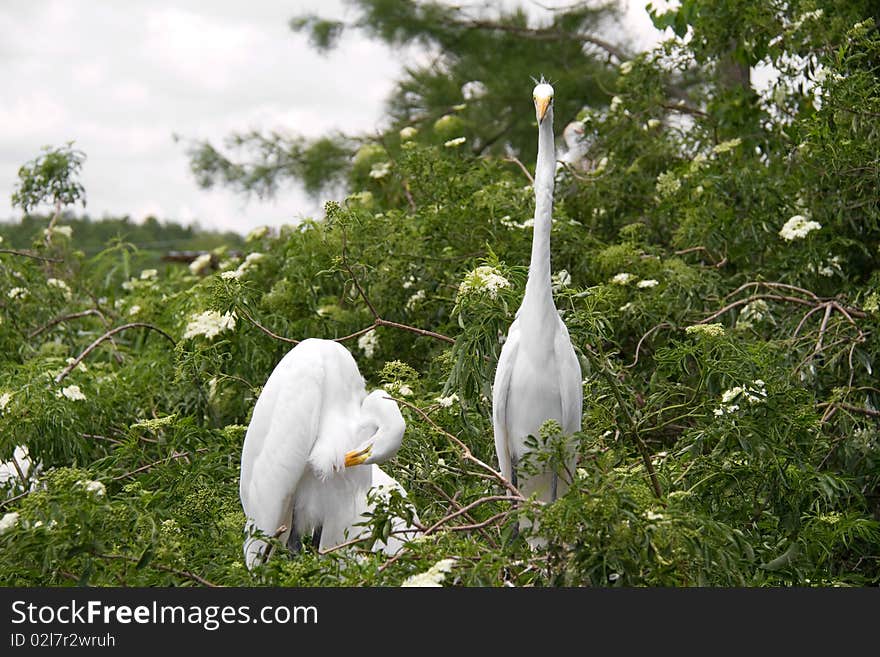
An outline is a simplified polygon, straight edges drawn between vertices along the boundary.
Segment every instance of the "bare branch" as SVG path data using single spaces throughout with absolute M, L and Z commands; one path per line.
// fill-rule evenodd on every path
M 94 341 L 55 378 L 55 383 L 59 383 L 95 349 L 103 342 L 118 333 L 131 328 L 145 328 L 153 330 L 161 334 L 173 344 L 176 344 L 175 340 L 167 333 L 163 330 L 151 324 L 140 322 L 134 322 L 117 327 L 109 331 Z
M 103 313 L 96 309 L 90 309 L 83 311 L 69 314 L 57 317 L 28 334 L 28 338 L 32 338 L 60 323 L 88 316 L 97 316 L 104 318 Z

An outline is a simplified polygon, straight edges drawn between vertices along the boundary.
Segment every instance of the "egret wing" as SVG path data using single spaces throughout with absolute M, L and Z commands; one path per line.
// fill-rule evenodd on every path
M 514 320 L 509 329 L 507 339 L 502 348 L 497 367 L 493 387 L 493 417 L 494 437 L 500 472 L 507 480 L 511 480 L 511 460 L 509 448 L 509 426 L 507 418 L 511 378 L 519 347 L 520 335 L 518 320 Z

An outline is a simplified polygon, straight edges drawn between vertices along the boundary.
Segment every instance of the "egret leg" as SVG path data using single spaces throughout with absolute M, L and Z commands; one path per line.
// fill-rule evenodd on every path
M 517 466 L 517 461 L 512 458 L 510 459 L 511 466 L 510 470 L 511 474 L 511 484 L 516 488 L 518 488 Z M 510 536 L 509 542 L 512 543 L 519 537 L 519 520 L 517 519 L 514 523 Z M 518 508 L 519 504 L 518 502 L 514 502 L 512 507 Z
M 313 530 L 312 539 L 312 544 L 317 551 L 320 547 L 320 543 L 322 536 L 323 525 L 319 525 Z
M 296 555 L 301 551 L 302 545 L 300 537 L 296 530 L 294 514 L 295 513 L 291 512 L 290 531 L 287 542 L 288 549 L 291 555 Z

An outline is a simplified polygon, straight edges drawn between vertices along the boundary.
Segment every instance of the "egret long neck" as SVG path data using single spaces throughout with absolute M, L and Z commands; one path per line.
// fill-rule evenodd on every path
M 543 313 L 557 313 L 552 299 L 550 264 L 550 244 L 553 196 L 556 159 L 552 122 L 553 118 L 553 111 L 551 106 L 538 128 L 538 153 L 534 184 L 535 196 L 535 210 L 531 259 L 523 306 L 531 308 L 533 312 L 528 314 L 540 322 L 547 321 Z

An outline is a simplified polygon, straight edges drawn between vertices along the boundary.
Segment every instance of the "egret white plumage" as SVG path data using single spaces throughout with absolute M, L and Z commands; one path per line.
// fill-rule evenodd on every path
M 578 171 L 587 171 L 591 169 L 593 162 L 589 156 L 591 147 L 591 139 L 587 137 L 586 127 L 582 121 L 575 120 L 567 124 L 563 131 L 562 137 L 565 144 L 565 150 L 559 158 L 558 169 L 568 166 Z
M 548 468 L 531 475 L 517 475 L 517 465 L 527 453 L 527 437 L 539 435 L 540 428 L 548 419 L 557 421 L 566 435 L 580 430 L 583 398 L 581 369 L 567 330 L 555 306 L 552 294 L 550 244 L 555 169 L 556 165 L 553 128 L 553 87 L 543 81 L 534 88 L 533 97 L 538 125 L 538 154 L 534 180 L 535 208 L 531 258 L 525 293 L 500 354 L 493 387 L 493 422 L 496 451 L 502 475 L 515 483 L 526 496 L 533 494 L 541 501 L 551 502 L 567 490 L 568 482 L 555 471 Z M 575 456 L 572 449 L 566 464 L 569 472 L 574 472 Z M 544 543 L 542 538 L 535 536 L 528 540 L 534 546 Z M 528 525 L 528 520 L 521 520 L 520 527 Z
M 405 495 L 401 485 L 376 465 L 394 457 L 401 445 L 406 425 L 396 402 L 382 389 L 368 393 L 354 358 L 345 347 L 331 340 L 306 339 L 285 355 L 270 375 L 258 399 L 244 441 L 241 460 L 240 497 L 247 520 L 244 554 L 249 569 L 267 557 L 268 543 L 256 534 L 275 535 L 282 526 L 287 528 L 277 535 L 294 553 L 300 550 L 302 537 L 311 535 L 321 549 L 327 549 L 359 536 L 366 529 L 360 525 L 373 506 L 369 494 L 387 495 L 395 488 Z M 399 536 L 373 546 L 392 555 L 403 544 Z M 413 537 L 418 531 L 400 517 L 393 522 L 395 530 L 405 531 L 407 537 Z

